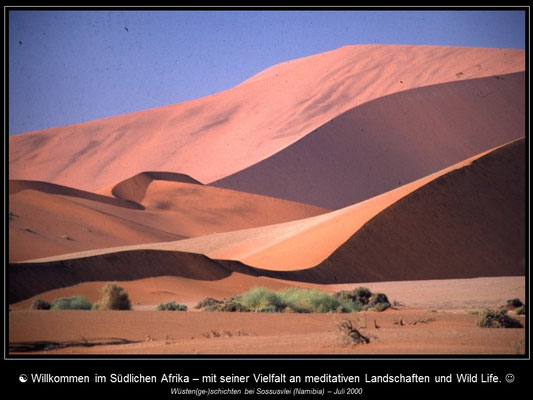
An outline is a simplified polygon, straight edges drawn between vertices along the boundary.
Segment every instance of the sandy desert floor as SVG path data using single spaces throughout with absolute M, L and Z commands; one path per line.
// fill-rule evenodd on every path
M 383 312 L 364 312 L 348 314 L 238 313 L 196 311 L 193 306 L 203 291 L 198 287 L 191 288 L 188 296 L 182 297 L 190 306 L 187 312 L 154 311 L 159 301 L 172 297 L 172 290 L 180 291 L 192 284 L 179 279 L 161 278 L 151 284 L 158 287 L 158 291 L 147 291 L 147 282 L 125 282 L 121 285 L 128 290 L 135 305 L 134 311 L 41 311 L 29 310 L 29 300 L 12 305 L 9 315 L 10 354 L 23 354 L 52 355 L 59 354 L 102 355 L 140 354 L 149 355 L 220 355 L 243 354 L 255 355 L 354 354 L 500 354 L 517 355 L 525 353 L 525 329 L 496 329 L 480 328 L 476 324 L 480 316 L 475 312 L 487 308 L 497 308 L 512 298 L 525 298 L 525 277 L 505 277 L 451 280 L 370 283 L 363 285 L 374 291 L 382 291 L 402 305 Z M 347 318 L 371 341 L 366 345 L 344 346 L 339 343 L 338 323 Z M 100 284 L 92 283 L 45 293 L 43 298 L 81 293 L 93 298 Z M 221 295 L 235 289 L 239 279 L 229 278 L 218 284 Z M 274 289 L 286 286 L 283 282 L 265 279 L 261 283 Z M 337 291 L 354 285 L 327 285 L 328 291 Z M 515 316 L 524 324 L 525 316 Z
M 243 354 L 247 355 L 360 354 L 419 354 L 441 355 L 446 354 L 498 354 L 519 355 L 525 352 L 525 329 L 490 329 L 477 327 L 476 322 L 479 316 L 467 314 L 461 311 L 437 311 L 393 310 L 382 312 L 366 312 L 355 314 L 283 314 L 176 312 L 142 311 L 135 312 L 105 311 L 53 311 L 49 312 L 23 311 L 12 312 L 10 316 L 11 333 L 10 353 L 47 355 L 62 354 L 99 355 L 143 354 L 152 355 L 196 355 L 203 354 L 222 355 Z M 359 329 L 361 333 L 370 338 L 369 344 L 345 347 L 338 342 L 337 324 L 346 318 L 366 327 Z M 401 319 L 404 325 L 398 324 Z

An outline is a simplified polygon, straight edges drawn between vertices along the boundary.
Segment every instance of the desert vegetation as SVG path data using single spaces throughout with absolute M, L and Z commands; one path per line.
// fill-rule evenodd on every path
M 102 310 L 131 310 L 131 302 L 127 293 L 123 288 L 119 286 L 114 283 L 110 282 L 103 287 L 101 291 L 101 296 L 100 300 L 93 305 L 93 309 Z
M 507 310 L 501 309 L 496 311 L 490 310 L 486 310 L 482 313 L 480 318 L 477 323 L 478 326 L 484 328 L 522 328 L 523 326 L 521 322 L 513 318 L 507 314 Z
M 33 310 L 48 310 L 51 308 L 51 304 L 48 302 L 44 300 L 40 299 L 35 299 L 32 303 L 30 308 Z
M 307 313 L 345 313 L 356 312 L 364 310 L 383 311 L 391 306 L 386 295 L 379 293 L 372 294 L 367 288 L 358 288 L 330 294 L 324 291 L 314 289 L 292 288 L 276 291 L 261 287 L 257 287 L 241 295 L 235 295 L 223 300 L 207 298 L 198 303 L 195 308 L 207 311 L 254 312 L 267 312 L 280 313 L 284 312 Z
M 118 286 L 114 283 L 107 283 L 101 290 L 101 298 L 94 304 L 88 301 L 85 297 L 81 296 L 63 297 L 55 299 L 51 302 L 38 298 L 33 301 L 30 307 L 33 310 L 122 310 L 131 310 L 131 302 L 126 291 L 122 287 Z M 174 302 L 160 304 L 160 307 L 167 307 L 161 309 L 170 309 L 183 310 L 184 305 L 177 304 Z
M 345 319 L 338 324 L 337 325 L 336 337 L 338 343 L 343 346 L 352 346 L 362 344 L 366 344 L 370 342 L 369 338 L 361 333 L 353 324 L 351 320 Z
M 507 307 L 513 309 L 518 308 L 524 305 L 520 299 L 519 298 L 515 298 L 507 301 Z
M 199 309 L 208 307 L 212 307 L 222 303 L 222 301 L 215 299 L 211 297 L 207 297 L 205 298 L 196 304 L 195 309 Z
M 167 302 L 161 303 L 157 306 L 156 310 L 161 311 L 187 311 L 187 306 L 183 304 L 176 303 L 175 301 L 171 301 Z
M 488 320 L 490 319 L 495 320 L 502 320 L 506 317 L 502 317 L 502 315 L 506 315 L 509 311 L 513 311 L 514 315 L 526 315 L 526 305 L 518 298 L 514 298 L 507 301 L 505 305 L 501 305 L 498 309 L 493 311 L 481 309 L 466 309 L 465 313 L 473 315 L 481 315 Z M 508 319 L 512 317 L 507 316 Z
M 67 297 L 59 298 L 55 300 L 51 303 L 51 310 L 92 310 L 92 305 L 85 297 L 81 296 L 73 296 L 71 297 Z
M 54 299 L 51 303 L 41 299 L 35 299 L 31 305 L 31 309 L 36 310 L 92 310 L 92 305 L 85 297 L 81 296 L 73 296 L 71 297 L 63 297 Z
M 357 305 L 361 310 L 378 311 L 383 311 L 391 307 L 391 304 L 385 294 L 381 293 L 372 293 L 367 287 L 358 287 L 351 290 L 344 290 L 333 294 L 334 297 L 341 299 Z
M 516 298 L 508 300 L 506 305 L 504 308 L 507 310 L 513 310 L 516 315 L 525 315 L 526 313 L 526 306 L 520 299 Z
M 526 314 L 526 310 L 525 305 L 522 305 L 522 306 L 515 308 L 514 311 L 516 315 L 524 315 Z

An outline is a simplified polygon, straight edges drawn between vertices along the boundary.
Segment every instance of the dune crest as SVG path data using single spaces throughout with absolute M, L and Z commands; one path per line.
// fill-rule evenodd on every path
M 45 193 L 89 200 L 122 207 L 140 210 L 145 209 L 135 201 L 128 199 L 115 198 L 99 194 L 76 189 L 47 182 L 18 180 L 9 180 L 9 196 L 13 196 L 25 190 L 35 191 Z
M 525 122 L 523 115 L 525 107 L 525 73 L 517 73 L 508 75 L 457 81 L 407 90 L 367 102 L 336 117 L 298 141 L 265 160 L 210 185 L 308 203 L 331 209 L 338 209 L 365 200 L 423 177 L 487 150 L 524 136 Z
M 439 177 L 467 165 L 491 151 L 487 151 L 425 177 L 362 202 L 325 214 L 301 220 L 280 224 L 212 235 L 156 245 L 158 249 L 175 250 L 202 253 L 212 258 L 237 260 L 257 268 L 286 271 L 310 268 L 322 262 L 370 220 L 397 201 Z
M 177 171 L 194 177 L 204 183 L 210 183 L 242 170 L 278 152 L 344 112 L 365 103 L 393 93 L 440 83 L 521 72 L 525 70 L 525 52 L 517 50 L 430 46 L 406 46 L 368 45 L 346 47 L 286 63 L 270 69 L 232 89 L 193 101 L 67 126 L 9 136 L 9 179 L 40 180 L 91 191 L 112 185 L 144 171 Z
M 268 276 L 284 279 L 308 282 L 335 283 L 440 279 L 471 278 L 495 276 L 524 276 L 526 272 L 525 225 L 525 139 L 521 139 L 490 152 L 466 165 L 438 177 L 394 203 L 370 220 L 340 247 L 317 266 L 305 270 L 281 272 Z
M 181 239 L 278 223 L 323 214 L 329 210 L 299 203 L 252 194 L 242 193 L 231 190 L 205 186 L 190 177 L 180 174 L 161 172 L 148 172 L 139 174 L 101 192 L 108 195 L 93 193 L 45 182 L 11 180 L 9 184 L 10 219 L 9 224 L 9 261 L 14 262 L 32 259 L 128 245 L 167 242 Z
M 197 184 L 201 185 L 202 184 L 188 175 L 169 172 L 146 171 L 148 172 L 143 172 L 129 178 L 113 186 L 110 191 L 112 195 L 117 198 L 141 203 L 145 196 L 147 189 L 152 182 L 161 180 L 164 181 Z

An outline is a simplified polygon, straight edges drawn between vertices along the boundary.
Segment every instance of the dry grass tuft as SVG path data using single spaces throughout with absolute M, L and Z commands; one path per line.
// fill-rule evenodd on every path
M 340 323 L 337 324 L 337 341 L 340 345 L 347 346 L 353 346 L 361 344 L 368 344 L 370 341 L 370 339 L 362 334 L 355 326 L 354 328 L 352 321 L 347 319 L 343 319 Z

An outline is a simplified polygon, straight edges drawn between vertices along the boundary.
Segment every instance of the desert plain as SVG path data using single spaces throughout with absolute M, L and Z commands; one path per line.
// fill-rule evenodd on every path
M 9 217 L 7 282 L 9 353 L 46 355 L 199 354 L 231 355 L 308 354 L 476 354 L 525 355 L 525 328 L 491 329 L 477 326 L 481 310 L 501 308 L 512 298 L 526 302 L 526 177 L 525 51 L 518 50 L 435 46 L 356 45 L 275 65 L 229 90 L 191 101 L 67 126 L 9 136 Z M 206 297 L 222 299 L 259 287 L 279 290 L 292 287 L 322 290 L 330 293 L 362 287 L 386 294 L 393 307 L 381 312 L 368 310 L 353 313 L 229 312 L 196 310 L 195 305 Z M 30 310 L 32 302 L 80 295 L 96 303 L 106 282 L 115 282 L 127 291 L 133 310 Z M 339 345 L 337 325 L 347 318 L 370 340 L 365 345 Z M 171 301 L 187 305 L 187 311 L 156 311 L 158 304 Z M 525 326 L 527 317 L 508 312 Z

